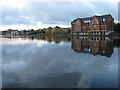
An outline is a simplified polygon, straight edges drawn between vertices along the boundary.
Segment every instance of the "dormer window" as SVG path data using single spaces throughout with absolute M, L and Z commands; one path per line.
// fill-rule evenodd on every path
M 76 24 L 79 24 L 80 22 L 81 21 L 76 21 Z

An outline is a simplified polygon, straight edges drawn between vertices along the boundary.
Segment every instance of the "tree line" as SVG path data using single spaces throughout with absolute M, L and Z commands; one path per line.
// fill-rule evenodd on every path
M 120 33 L 120 23 L 114 23 L 114 32 Z

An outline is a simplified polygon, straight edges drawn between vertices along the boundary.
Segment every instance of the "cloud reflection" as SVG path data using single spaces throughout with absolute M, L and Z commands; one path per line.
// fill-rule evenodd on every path
M 57 85 L 56 87 L 77 87 L 84 88 L 95 87 L 95 85 L 96 77 L 100 82 L 105 84 L 107 86 L 102 86 L 105 87 L 117 87 L 117 66 L 118 68 L 117 62 L 118 62 L 117 58 L 118 52 L 117 53 L 117 48 L 114 49 L 114 51 L 113 55 L 109 58 L 98 56 L 93 56 L 89 54 L 83 54 L 85 53 L 78 54 L 72 51 L 71 48 L 71 44 L 68 42 L 57 43 L 59 44 L 54 43 L 50 43 L 46 41 L 33 41 L 29 40 L 27 41 L 32 43 L 16 44 L 3 44 L 2 55 L 3 53 L 2 61 L 3 59 L 3 87 L 51 87 L 55 87 L 55 85 Z M 108 75 L 109 76 L 108 81 L 112 79 L 114 80 L 106 83 L 103 82 L 107 80 L 105 79 Z M 112 86 L 108 85 L 112 82 Z M 61 86 L 60 83 L 64 83 Z M 41 43 L 45 43 L 43 44 L 41 46 Z M 101 77 L 104 79 L 99 79 Z

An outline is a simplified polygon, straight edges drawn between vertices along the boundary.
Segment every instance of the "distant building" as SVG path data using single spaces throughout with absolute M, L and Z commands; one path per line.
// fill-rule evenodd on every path
M 70 31 L 70 28 L 62 28 L 63 31 Z
M 18 35 L 19 33 L 19 31 L 17 30 L 8 29 L 5 34 L 6 35 Z
M 45 31 L 56 30 L 69 31 L 71 29 L 69 28 L 62 28 L 58 26 L 53 27 L 55 28 L 50 27 L 46 28 L 44 28 Z
M 2 33 L 2 35 L 6 35 L 6 32 L 8 31 L 2 31 L 1 35 Z
M 96 16 L 96 15 L 92 17 L 82 18 L 78 18 L 72 21 L 71 23 L 71 27 L 72 33 L 76 34 L 87 35 L 106 35 L 112 32 L 113 32 L 114 28 L 114 18 L 110 15 L 112 14 L 107 14 L 109 15 Z

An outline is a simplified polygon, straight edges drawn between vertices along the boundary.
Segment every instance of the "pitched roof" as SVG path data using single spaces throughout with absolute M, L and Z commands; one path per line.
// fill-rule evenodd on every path
M 96 16 L 99 17 L 101 19 L 102 18 L 106 18 L 107 16 L 111 16 L 111 14 L 106 14 L 108 15 Z
M 108 15 L 103 15 L 101 16 L 93 15 L 101 19 L 108 17 L 106 16 L 111 16 L 111 14 L 106 14 Z M 92 19 L 94 17 L 88 17 L 84 18 L 76 18 L 79 19 L 82 21 L 84 21 Z M 74 22 L 76 19 L 73 21 Z
M 78 18 L 82 21 L 84 21 L 92 19 L 92 17 L 89 17 L 85 18 Z

